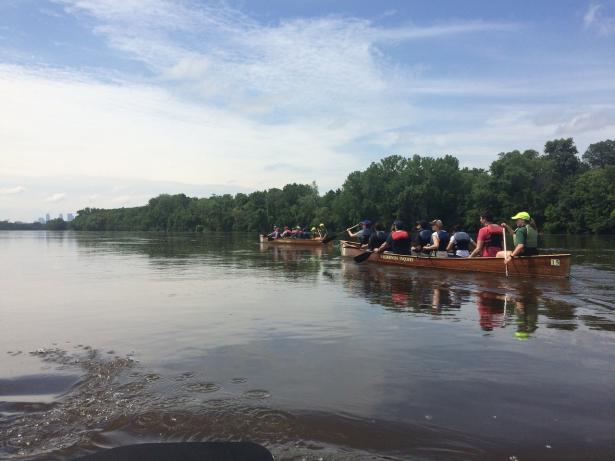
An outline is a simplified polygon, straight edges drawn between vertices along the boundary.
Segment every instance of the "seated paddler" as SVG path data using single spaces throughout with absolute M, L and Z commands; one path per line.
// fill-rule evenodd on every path
M 469 249 L 476 247 L 476 244 L 469 234 L 463 230 L 463 228 L 459 225 L 455 225 L 453 230 L 453 234 L 450 239 L 446 249 L 449 253 L 453 253 L 448 256 L 457 257 L 469 257 L 470 253 Z
M 371 233 L 371 221 L 367 219 L 360 222 L 361 229 L 356 232 L 353 232 L 347 229 L 348 235 L 352 238 L 357 238 L 358 242 L 362 245 L 368 245 Z
M 431 223 L 432 228 L 432 232 L 429 244 L 423 247 L 423 252 L 427 251 L 438 257 L 447 257 L 446 250 L 450 239 L 447 231 L 443 229 L 443 222 L 439 219 L 434 219 Z
M 385 242 L 376 250 L 381 253 L 387 251 L 397 254 L 407 255 L 410 254 L 410 246 L 411 242 L 410 235 L 405 228 L 404 223 L 400 220 L 395 220 L 391 228 L 391 232 Z
M 481 227 L 478 233 L 476 247 L 469 256 L 472 257 L 480 256 L 484 257 L 496 257 L 498 253 L 502 250 L 502 244 L 503 228 L 493 223 L 493 214 L 487 210 L 480 215 L 480 221 Z
M 428 222 L 423 220 L 418 222 L 416 226 L 415 241 L 414 239 L 413 244 L 412 251 L 419 253 L 423 253 L 423 248 L 429 245 L 431 241 L 431 235 L 432 233 L 429 228 L 430 226 Z M 429 252 L 429 249 L 424 251 Z
M 513 236 L 513 250 L 506 253 L 502 251 L 498 253 L 497 257 L 505 257 L 505 263 L 510 262 L 511 258 L 525 256 L 533 256 L 539 254 L 538 247 L 538 233 L 536 224 L 530 216 L 528 212 L 523 211 L 510 218 L 516 220 L 516 229 L 513 230 L 507 223 L 500 224 L 507 230 L 509 234 Z
M 284 226 L 284 230 L 283 231 L 280 235 L 280 238 L 287 238 L 291 236 L 291 232 L 288 226 Z
M 380 223 L 372 224 L 371 232 L 368 243 L 368 249 L 373 251 L 377 249 L 386 242 L 388 236 L 383 227 Z
M 276 226 L 275 225 L 273 232 L 272 231 L 269 235 L 268 233 L 266 237 L 276 239 L 280 238 L 280 228 Z

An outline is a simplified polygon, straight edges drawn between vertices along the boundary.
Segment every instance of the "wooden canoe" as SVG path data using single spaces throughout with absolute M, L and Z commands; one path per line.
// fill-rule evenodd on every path
M 388 252 L 372 254 L 366 262 L 394 265 L 416 268 L 443 269 L 451 271 L 474 272 L 491 273 L 506 276 L 503 258 L 488 257 L 464 258 L 433 257 L 410 255 L 401 255 Z M 509 276 L 533 277 L 566 278 L 570 276 L 571 254 L 550 254 L 527 257 L 513 258 L 508 265 Z M 341 253 L 343 257 L 355 257 L 365 251 L 352 242 L 340 241 Z
M 260 235 L 260 243 L 273 245 L 294 246 L 322 246 L 323 244 L 321 238 L 305 239 L 299 239 L 289 238 L 270 240 L 264 235 Z M 330 241 L 326 244 L 331 243 Z

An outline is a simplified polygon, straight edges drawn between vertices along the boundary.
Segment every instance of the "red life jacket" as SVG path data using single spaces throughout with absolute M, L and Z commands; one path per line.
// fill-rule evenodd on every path
M 503 232 L 502 227 L 495 224 L 490 224 L 487 226 L 488 232 L 488 237 L 484 240 L 484 244 L 486 248 L 492 247 L 496 247 L 500 249 L 502 248 L 502 240 Z
M 410 254 L 410 236 L 407 231 L 403 230 L 397 230 L 390 233 L 391 239 L 390 246 L 391 246 L 390 250 L 394 253 L 399 254 Z
M 490 224 L 484 227 L 487 230 L 486 235 L 483 239 L 484 244 L 482 252 L 482 256 L 487 257 L 492 257 L 496 256 L 497 252 L 502 250 L 503 241 L 502 240 L 503 234 L 502 229 L 503 228 L 495 224 Z
M 393 231 L 391 234 L 392 239 L 395 240 L 408 239 L 409 237 L 409 235 L 407 231 L 403 230 L 395 230 L 397 231 Z

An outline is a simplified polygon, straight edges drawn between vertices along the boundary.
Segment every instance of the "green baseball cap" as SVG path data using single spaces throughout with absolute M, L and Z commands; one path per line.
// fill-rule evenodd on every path
M 520 212 L 510 218 L 513 219 L 522 219 L 528 221 L 531 219 L 531 218 L 528 212 L 522 211 Z

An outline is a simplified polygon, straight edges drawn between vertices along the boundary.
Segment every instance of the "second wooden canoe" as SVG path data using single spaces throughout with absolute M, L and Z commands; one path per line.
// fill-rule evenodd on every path
M 322 246 L 323 242 L 321 238 L 306 239 L 294 238 L 289 238 L 269 240 L 266 235 L 260 235 L 260 243 L 275 245 L 292 246 Z M 326 244 L 331 243 L 330 241 Z

